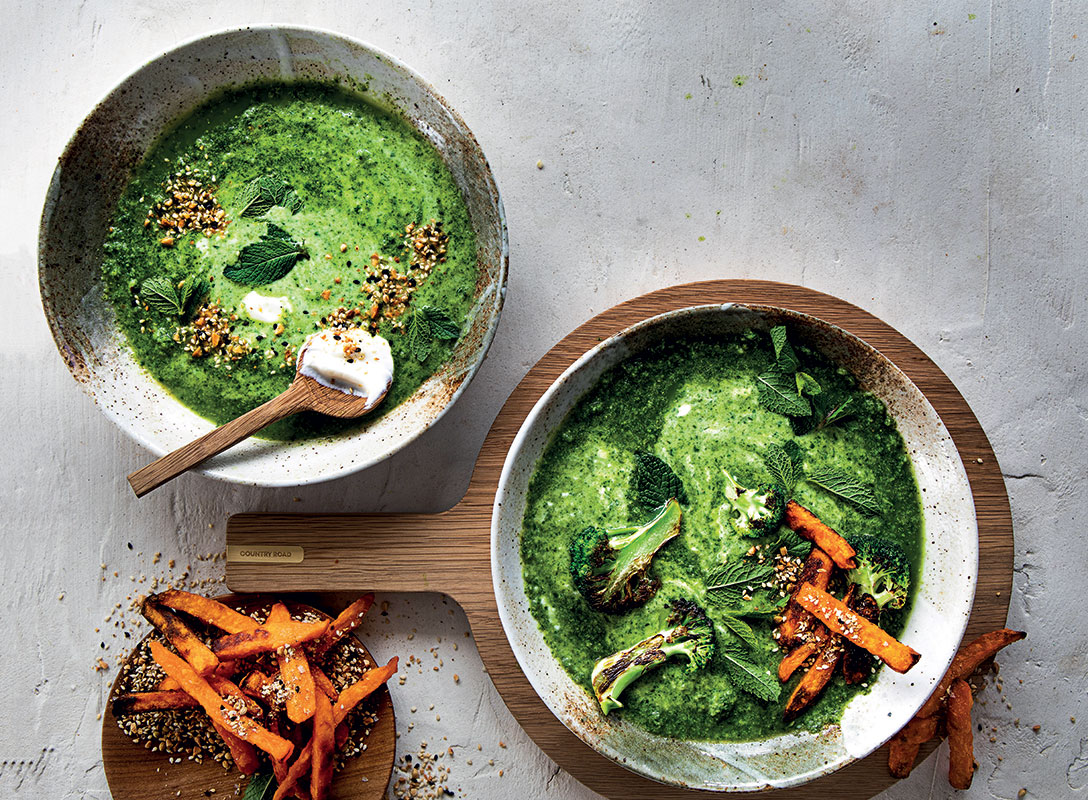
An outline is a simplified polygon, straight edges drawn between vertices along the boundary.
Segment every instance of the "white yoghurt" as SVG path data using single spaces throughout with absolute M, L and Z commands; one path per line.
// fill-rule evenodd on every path
M 269 323 L 279 322 L 284 311 L 293 311 L 293 307 L 288 298 L 284 296 L 278 297 L 264 296 L 255 291 L 251 291 L 241 301 L 248 315 L 253 319 L 260 322 Z
M 352 329 L 345 331 L 323 331 L 310 335 L 300 352 L 299 372 L 326 386 L 354 395 L 370 398 L 375 401 L 383 395 L 392 381 L 394 365 L 388 340 L 380 336 L 373 335 L 362 329 Z

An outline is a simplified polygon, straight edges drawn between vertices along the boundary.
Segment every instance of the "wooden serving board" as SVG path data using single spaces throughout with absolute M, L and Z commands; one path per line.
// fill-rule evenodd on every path
M 243 514 L 232 517 L 227 526 L 227 583 L 238 592 L 333 591 L 443 592 L 463 606 L 487 670 L 503 698 L 524 729 L 553 760 L 587 786 L 609 798 L 631 800 L 667 800 L 708 796 L 712 793 L 665 786 L 635 774 L 601 756 L 570 732 L 537 696 L 516 661 L 499 620 L 490 569 L 490 528 L 492 505 L 505 456 L 521 424 L 539 397 L 572 362 L 605 338 L 645 318 L 682 307 L 733 302 L 773 305 L 820 317 L 865 340 L 898 366 L 922 391 L 944 421 L 961 455 L 973 492 L 978 523 L 980 552 L 978 582 L 967 638 L 1005 625 L 1012 578 L 1013 537 L 1010 509 L 999 466 L 982 428 L 956 387 L 922 351 L 887 324 L 845 301 L 802 287 L 762 281 L 721 280 L 681 285 L 653 292 L 613 307 L 585 323 L 558 343 L 532 368 L 506 401 L 484 442 L 466 495 L 454 508 L 439 514 L 372 514 L 326 515 Z M 870 756 L 802 787 L 765 793 L 776 800 L 868 799 L 891 784 L 885 747 Z M 259 558 L 299 558 L 297 563 L 244 560 Z
M 239 786 L 244 793 L 247 780 L 235 766 L 228 771 L 211 759 L 198 763 L 182 755 L 178 763 L 171 763 L 172 756 L 162 752 L 152 752 L 128 738 L 119 727 L 111 710 L 107 708 L 103 716 L 101 744 L 103 766 L 113 800 L 146 800 L 150 798 L 165 798 L 169 800 L 205 800 L 209 798 L 236 798 Z M 391 696 L 387 685 L 383 685 L 371 696 L 377 719 L 366 739 L 367 751 L 346 761 L 344 767 L 336 772 L 330 790 L 330 800 L 383 800 L 391 776 L 396 752 L 396 724 Z M 306 607 L 339 614 L 355 597 L 333 596 L 296 597 L 286 602 L 293 612 Z M 216 598 L 242 610 L 251 609 L 264 599 L 229 596 Z M 120 669 L 110 691 L 110 702 L 118 693 L 122 675 Z M 356 641 L 372 663 L 378 663 L 364 646 Z

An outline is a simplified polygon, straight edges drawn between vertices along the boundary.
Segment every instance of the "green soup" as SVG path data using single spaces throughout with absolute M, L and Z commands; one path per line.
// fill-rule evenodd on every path
M 854 416 L 814 432 L 796 437 L 788 419 L 759 405 L 755 377 L 775 361 L 767 335 L 750 333 L 730 338 L 672 340 L 656 345 L 612 368 L 575 406 L 549 442 L 531 478 L 521 540 L 521 554 L 526 592 L 546 643 L 572 678 L 592 695 L 590 676 L 596 662 L 664 628 L 670 601 L 682 597 L 700 602 L 716 625 L 719 652 L 704 670 L 687 671 L 684 658 L 671 660 L 635 681 L 622 695 L 623 708 L 612 712 L 657 734 L 693 740 L 752 740 L 794 729 L 816 730 L 839 719 L 848 698 L 867 687 L 848 687 L 839 675 L 809 711 L 789 725 L 782 722 L 783 707 L 803 669 L 781 688 L 779 700 L 760 700 L 738 687 L 721 655 L 724 646 L 741 644 L 721 621 L 722 608 L 706 599 L 706 578 L 720 564 L 747 557 L 754 544 L 773 546 L 785 530 L 757 539 L 742 537 L 718 519 L 718 508 L 725 500 L 724 468 L 745 487 L 770 481 L 762 456 L 768 445 L 795 441 L 803 452 L 805 469 L 836 468 L 871 486 L 884 513 L 870 517 L 809 482 L 798 484 L 793 497 L 843 534 L 870 533 L 894 538 L 909 555 L 916 576 L 921 557 L 923 522 L 920 496 L 903 441 L 881 401 L 859 390 L 850 374 L 803 348 L 797 348 L 805 369 L 832 396 L 853 399 Z M 635 503 L 631 479 L 637 450 L 665 459 L 683 482 L 686 495 L 680 535 L 657 552 L 650 571 L 662 584 L 649 603 L 620 615 L 594 612 L 574 587 L 569 572 L 568 541 L 585 526 L 614 527 L 646 521 L 648 514 Z M 761 646 L 747 650 L 746 657 L 777 684 L 776 667 L 783 654 L 773 641 L 773 610 L 764 617 L 745 617 Z M 778 591 L 756 590 L 749 607 L 771 610 L 785 601 Z M 883 611 L 881 626 L 895 634 L 909 607 L 897 612 Z
M 447 329 L 423 360 L 408 344 L 408 319 L 424 305 L 441 311 L 457 331 L 465 329 L 477 279 L 476 243 L 464 199 L 435 149 L 402 119 L 368 104 L 360 97 L 328 84 L 257 85 L 228 92 L 206 103 L 166 134 L 136 169 L 119 202 L 106 244 L 102 269 L 106 290 L 137 361 L 184 404 L 215 423 L 224 423 L 282 392 L 294 377 L 295 355 L 306 336 L 329 325 L 366 326 L 390 341 L 395 367 L 393 387 L 378 411 L 363 422 L 339 421 L 304 413 L 265 430 L 264 436 L 287 439 L 327 434 L 366 425 L 407 398 L 448 359 L 457 338 Z M 278 233 L 298 249 L 288 273 L 266 284 L 229 278 L 244 249 Z M 178 312 L 159 310 L 146 283 L 160 275 L 181 288 L 207 278 L 209 291 Z M 254 318 L 243 299 L 253 292 L 288 303 L 274 322 Z M 250 199 L 262 179 L 294 193 L 268 208 Z M 203 334 L 214 325 L 218 336 Z

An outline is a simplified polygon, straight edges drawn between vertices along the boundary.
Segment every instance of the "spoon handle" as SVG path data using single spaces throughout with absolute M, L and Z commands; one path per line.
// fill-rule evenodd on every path
M 141 497 L 188 470 L 237 443 L 270 424 L 307 408 L 309 404 L 309 395 L 300 382 L 295 381 L 280 395 L 130 474 L 128 480 L 137 497 Z

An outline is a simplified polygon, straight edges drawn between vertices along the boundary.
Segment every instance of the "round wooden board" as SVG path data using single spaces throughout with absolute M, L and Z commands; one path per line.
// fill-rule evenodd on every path
M 533 367 L 508 398 L 486 438 L 464 500 L 443 514 L 237 515 L 228 524 L 227 584 L 235 591 L 435 591 L 449 594 L 464 608 L 488 672 L 513 714 L 537 744 L 557 763 L 585 785 L 613 800 L 668 800 L 710 796 L 714 793 L 665 786 L 633 773 L 599 755 L 568 730 L 536 695 L 513 656 L 498 616 L 490 569 L 490 528 L 492 505 L 505 456 L 525 417 L 540 396 L 571 363 L 602 340 L 643 319 L 678 308 L 732 302 L 773 305 L 820 317 L 863 339 L 892 361 L 921 389 L 947 426 L 962 458 L 972 488 L 979 530 L 979 572 L 974 605 L 966 638 L 1004 626 L 1012 580 L 1013 541 L 1011 515 L 1000 468 L 980 424 L 953 384 L 921 350 L 884 322 L 845 301 L 806 288 L 763 281 L 722 280 L 680 285 L 649 293 L 616 306 L 591 319 L 558 343 Z M 801 787 L 762 794 L 775 800 L 867 800 L 894 782 L 887 770 L 887 750 L 883 747 L 869 757 Z M 304 548 L 304 560 L 293 564 L 237 560 L 238 551 L 256 548 Z
M 153 752 L 134 742 L 121 731 L 108 707 L 103 716 L 101 748 L 103 765 L 113 800 L 147 800 L 151 798 L 177 798 L 181 800 L 205 800 L 209 797 L 233 798 L 243 793 L 247 778 L 234 767 L 228 770 L 211 760 L 198 763 L 183 757 L 180 763 L 170 763 L 170 754 Z M 392 773 L 396 747 L 394 710 L 388 686 L 383 686 L 374 695 L 378 719 L 366 740 L 367 752 L 347 760 L 343 769 L 335 773 L 330 794 L 331 800 L 379 800 L 383 798 Z M 119 669 L 110 691 L 110 700 L 117 694 L 121 673 Z M 245 600 L 248 605 L 251 599 L 226 596 L 219 600 Z M 360 641 L 360 645 L 372 663 L 377 663 Z M 293 611 L 299 605 L 288 602 Z

